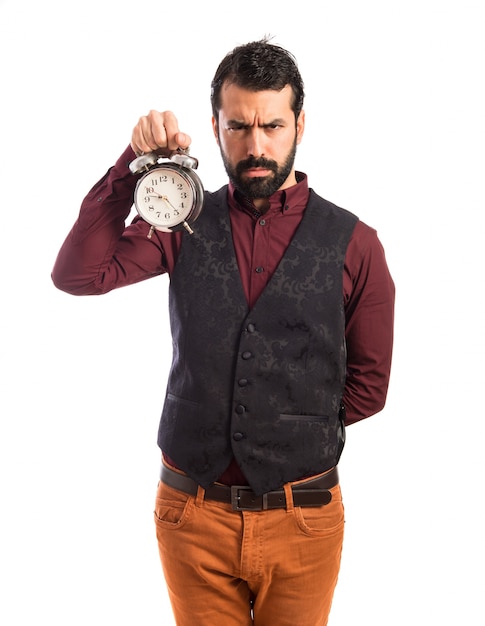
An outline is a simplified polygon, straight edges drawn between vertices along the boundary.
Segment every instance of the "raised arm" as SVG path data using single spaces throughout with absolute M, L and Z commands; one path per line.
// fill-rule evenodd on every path
M 146 116 L 142 116 L 133 130 L 131 143 L 112 168 L 100 179 L 83 200 L 78 218 L 59 251 L 52 273 L 52 279 L 57 288 L 75 295 L 97 295 L 170 271 L 180 244 L 180 234 L 169 234 L 147 238 L 149 226 L 137 217 L 126 227 L 126 221 L 133 206 L 133 193 L 138 179 L 130 171 L 129 164 L 139 153 L 165 148 L 168 152 L 178 147 L 187 148 L 192 140 L 188 135 L 179 131 L 176 117 L 171 111 L 161 112 L 152 111 Z

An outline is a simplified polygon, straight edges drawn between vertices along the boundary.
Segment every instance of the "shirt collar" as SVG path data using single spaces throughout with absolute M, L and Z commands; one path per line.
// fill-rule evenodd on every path
M 298 210 L 302 210 L 308 202 L 309 192 L 307 175 L 301 172 L 296 172 L 297 183 L 289 188 L 277 191 L 269 197 L 270 205 L 264 216 L 269 216 L 278 213 L 284 214 Z M 237 190 L 230 181 L 229 186 L 228 200 L 230 208 L 244 211 L 256 218 L 261 217 L 261 213 L 256 208 L 253 203 Z

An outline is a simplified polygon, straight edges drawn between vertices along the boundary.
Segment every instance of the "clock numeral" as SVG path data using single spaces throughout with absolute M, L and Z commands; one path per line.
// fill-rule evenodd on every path
M 154 188 L 152 187 L 145 187 L 145 193 L 147 194 L 154 193 Z

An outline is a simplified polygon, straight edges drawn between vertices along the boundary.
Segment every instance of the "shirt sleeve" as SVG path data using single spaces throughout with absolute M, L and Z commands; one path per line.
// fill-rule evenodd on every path
M 382 410 L 385 404 L 389 382 L 392 355 L 393 337 L 395 287 L 387 265 L 384 250 L 375 230 L 359 221 L 356 225 L 347 250 L 344 275 L 344 294 L 346 321 L 347 365 L 347 376 L 343 400 L 346 411 L 346 424 L 348 425 L 370 416 Z
M 82 203 L 78 218 L 59 251 L 52 273 L 52 280 L 57 288 L 74 295 L 98 295 L 170 271 L 179 243 L 179 238 L 172 234 L 156 232 L 148 239 L 149 225 L 137 216 L 129 226 L 125 224 L 133 206 L 133 196 L 138 177 L 133 176 L 128 165 L 136 157 L 130 145 L 115 164 L 89 192 Z

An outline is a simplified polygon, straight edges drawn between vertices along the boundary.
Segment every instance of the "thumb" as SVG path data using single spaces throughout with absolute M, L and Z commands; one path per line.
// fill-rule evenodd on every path
M 184 149 L 189 147 L 191 143 L 191 137 L 185 133 L 181 132 L 178 132 L 176 136 L 176 141 L 180 148 Z

